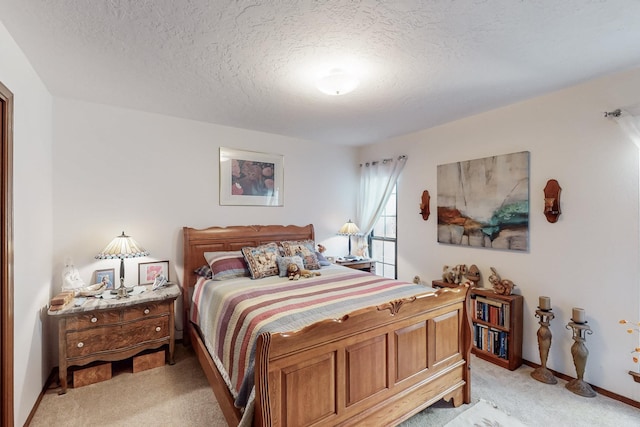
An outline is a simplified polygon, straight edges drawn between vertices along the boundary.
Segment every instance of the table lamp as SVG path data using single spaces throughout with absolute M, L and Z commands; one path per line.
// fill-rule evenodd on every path
M 344 259 L 351 260 L 357 258 L 351 254 L 351 236 L 359 234 L 360 231 L 358 227 L 349 219 L 340 229 L 337 234 L 340 235 L 348 236 L 348 243 L 349 255 Z
M 130 258 L 141 257 L 149 255 L 149 252 L 142 248 L 132 237 L 125 235 L 124 230 L 121 235 L 114 238 L 99 254 L 94 257 L 97 259 L 120 259 L 120 286 L 118 289 L 118 298 L 128 297 L 127 290 L 124 284 L 124 258 Z

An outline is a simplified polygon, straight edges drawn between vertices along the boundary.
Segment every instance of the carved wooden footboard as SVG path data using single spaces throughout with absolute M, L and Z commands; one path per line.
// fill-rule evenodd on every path
M 386 306 L 373 307 L 353 313 L 340 320 L 322 322 L 295 333 L 261 335 L 258 342 L 256 369 L 256 412 L 254 425 L 277 426 L 340 425 L 391 425 L 401 422 L 440 399 L 453 399 L 456 406 L 470 401 L 469 371 L 467 363 L 471 338 L 465 307 L 467 288 L 445 289 L 410 300 L 395 301 Z
M 468 363 L 472 337 L 471 324 L 468 309 L 468 287 L 462 286 L 429 291 L 416 297 L 358 310 L 338 319 L 319 322 L 299 331 L 260 335 L 257 344 L 255 368 L 256 394 L 253 426 L 374 425 L 394 425 L 408 418 L 440 399 L 453 400 L 455 406 L 470 402 L 470 375 Z M 184 227 L 184 251 L 185 321 L 188 316 L 190 287 L 195 283 L 194 269 L 203 264 L 203 253 L 207 251 L 237 250 L 243 246 L 251 246 L 273 241 L 314 239 L 313 225 L 301 226 L 262 226 L 214 227 L 202 230 Z M 229 425 L 237 425 L 241 417 L 240 411 L 233 406 L 233 399 L 194 326 L 186 320 L 186 339 L 191 342 Z

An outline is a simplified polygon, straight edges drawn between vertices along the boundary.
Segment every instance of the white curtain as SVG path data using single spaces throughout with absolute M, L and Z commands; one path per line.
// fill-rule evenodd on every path
M 640 150 L 640 114 L 634 114 L 628 111 L 622 110 L 619 116 L 615 118 L 617 122 L 625 132 L 630 139 L 634 142 Z
M 631 111 L 627 110 L 621 110 L 619 115 L 615 115 L 613 116 L 617 122 L 627 135 L 634 143 L 640 150 L 640 111 L 636 112 L 637 108 L 635 108 Z M 640 345 L 640 336 L 637 341 Z M 640 164 L 640 152 L 639 154 L 639 166 Z
M 372 231 L 375 224 L 382 212 L 391 194 L 399 176 L 406 163 L 407 156 L 400 156 L 397 160 L 389 159 L 361 164 L 360 179 L 360 188 L 356 215 L 357 223 L 363 236 L 367 236 Z

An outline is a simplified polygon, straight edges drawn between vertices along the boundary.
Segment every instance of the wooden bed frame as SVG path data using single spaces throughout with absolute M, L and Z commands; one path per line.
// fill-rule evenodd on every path
M 255 369 L 256 397 L 253 426 L 370 425 L 392 425 L 402 422 L 440 399 L 453 400 L 454 407 L 471 401 L 469 361 L 472 336 L 467 285 L 430 291 L 416 297 L 358 310 L 336 319 L 319 322 L 299 331 L 260 335 L 257 343 Z M 215 227 L 199 230 L 184 226 L 184 274 L 185 342 L 192 345 L 229 425 L 236 426 L 243 415 L 233 404 L 233 398 L 207 351 L 196 327 L 188 321 L 191 289 L 197 280 L 194 269 L 205 264 L 203 253 L 209 251 L 228 251 L 275 241 L 314 239 L 313 225 L 301 226 L 251 226 Z

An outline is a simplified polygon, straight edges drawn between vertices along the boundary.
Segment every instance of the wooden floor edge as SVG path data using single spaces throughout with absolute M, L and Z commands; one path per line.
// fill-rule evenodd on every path
M 640 402 L 631 399 L 626 397 L 602 388 L 589 383 L 593 389 L 593 390 L 602 395 L 621 402 L 636 408 L 640 409 Z M 570 381 L 576 378 L 547 368 L 550 371 L 557 377 L 566 381 Z M 537 368 L 541 365 L 524 359 L 522 363 L 533 368 Z

